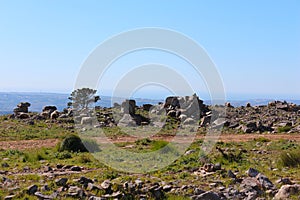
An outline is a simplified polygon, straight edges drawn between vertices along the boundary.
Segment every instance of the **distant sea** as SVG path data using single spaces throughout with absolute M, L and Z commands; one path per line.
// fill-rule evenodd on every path
M 67 107 L 67 103 L 69 102 L 69 94 L 47 93 L 10 93 L 0 92 L 0 115 L 10 114 L 13 113 L 13 109 L 17 106 L 18 103 L 23 102 L 27 102 L 32 103 L 28 111 L 37 112 L 41 112 L 44 106 L 49 105 L 55 105 L 58 109 L 60 111 Z M 251 99 L 249 100 L 227 100 L 234 106 L 240 106 L 245 105 L 249 102 L 252 106 L 259 105 L 265 105 L 269 102 L 275 99 Z M 152 104 L 156 104 L 159 102 L 164 102 L 164 99 L 157 99 L 159 100 L 137 98 L 135 99 L 138 106 L 148 103 Z M 111 97 L 105 96 L 101 96 L 101 100 L 95 104 L 102 107 L 112 107 Z M 121 103 L 125 98 L 113 98 L 114 102 Z M 287 102 L 291 102 L 300 105 L 300 100 L 286 100 Z M 204 103 L 208 105 L 210 104 L 210 101 L 205 101 L 204 99 Z M 282 101 L 284 99 L 276 99 Z
M 29 111 L 36 112 L 41 112 L 44 106 L 53 105 L 57 107 L 60 112 L 67 107 L 67 103 L 71 100 L 68 100 L 69 94 L 46 93 L 8 93 L 0 92 L 0 115 L 9 114 L 13 113 L 13 109 L 21 102 L 28 102 L 32 105 L 29 107 Z M 111 97 L 105 96 L 100 96 L 102 99 L 95 104 L 102 107 L 112 107 Z M 162 100 L 157 100 L 145 99 L 138 98 L 136 101 L 137 105 L 147 104 L 145 103 L 156 104 Z M 124 101 L 124 98 L 113 98 L 114 102 L 121 103 Z

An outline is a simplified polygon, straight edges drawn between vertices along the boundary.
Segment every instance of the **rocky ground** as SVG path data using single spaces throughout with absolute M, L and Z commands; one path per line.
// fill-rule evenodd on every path
M 127 100 L 122 105 L 115 104 L 113 108 L 96 108 L 96 113 L 92 114 L 87 111 L 78 114 L 70 108 L 60 112 L 53 106 L 45 106 L 41 113 L 29 113 L 30 102 L 20 103 L 14 111 L 14 115 L 0 116 L 0 199 L 214 199 L 299 199 L 300 195 L 300 134 L 300 111 L 300 106 L 284 102 L 272 102 L 264 106 L 252 106 L 248 104 L 244 106 L 235 108 L 229 104 L 218 106 L 207 106 L 197 96 L 193 95 L 189 97 L 171 97 L 166 99 L 164 103 L 155 106 L 146 104 L 138 108 L 133 100 Z M 143 174 L 139 174 L 116 171 L 95 159 L 90 152 L 84 152 L 84 146 L 79 153 L 76 149 L 61 148 L 66 144 L 73 144 L 65 141 L 67 137 L 80 131 L 86 132 L 96 129 L 102 128 L 113 143 L 120 148 L 136 152 L 154 151 L 164 146 L 173 138 L 174 130 L 182 128 L 188 125 L 195 125 L 196 129 L 188 129 L 196 134 L 196 138 L 183 155 L 170 165 L 156 171 Z M 159 133 L 146 139 L 137 139 L 120 131 L 120 127 L 138 127 L 147 125 L 157 126 L 161 128 Z M 201 146 L 206 132 L 211 129 L 221 130 L 222 134 L 209 155 L 202 154 Z

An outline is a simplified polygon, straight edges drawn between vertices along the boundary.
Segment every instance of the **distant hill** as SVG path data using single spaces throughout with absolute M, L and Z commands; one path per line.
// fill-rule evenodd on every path
M 49 105 L 55 105 L 58 109 L 60 111 L 67 107 L 67 103 L 69 102 L 69 94 L 46 93 L 8 93 L 0 92 L 0 115 L 13 113 L 13 110 L 19 102 L 27 102 L 31 103 L 31 106 L 29 107 L 29 111 L 36 112 L 41 112 L 44 106 Z M 96 104 L 103 107 L 110 107 L 112 106 L 111 97 L 105 96 L 101 96 L 101 100 Z M 137 105 L 141 105 L 147 103 L 155 104 L 163 100 L 158 100 L 142 99 L 138 98 L 140 99 L 136 99 L 137 103 Z M 123 98 L 114 98 L 114 102 L 120 103 L 125 99 Z
M 28 110 L 35 112 L 41 112 L 44 106 L 49 105 L 55 105 L 60 112 L 67 106 L 69 94 L 47 93 L 10 93 L 0 92 L 0 115 L 13 113 L 13 110 L 19 102 L 30 102 L 31 106 Z M 265 105 L 269 102 L 275 99 L 256 99 L 258 100 L 252 99 L 254 100 L 228 100 L 234 107 L 246 105 L 249 101 L 253 106 L 258 105 Z M 112 107 L 111 97 L 105 96 L 101 96 L 101 100 L 96 104 L 103 107 Z M 165 100 L 155 100 L 138 98 L 139 99 L 135 99 L 138 106 L 146 103 L 155 104 L 159 102 L 163 102 Z M 125 98 L 113 98 L 117 103 L 121 103 Z M 295 103 L 300 105 L 300 100 L 286 100 L 286 101 Z M 208 106 L 210 101 L 204 101 Z M 277 99 L 280 100 L 282 99 Z

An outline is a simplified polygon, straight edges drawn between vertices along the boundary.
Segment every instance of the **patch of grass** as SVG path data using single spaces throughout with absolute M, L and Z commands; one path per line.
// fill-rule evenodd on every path
M 264 137 L 258 137 L 260 138 L 255 138 L 254 141 L 258 142 L 267 143 L 265 142 L 270 142 L 271 140 Z
M 300 150 L 298 149 L 299 150 L 295 150 L 283 152 L 280 154 L 280 158 L 281 164 L 285 167 L 296 167 L 300 166 Z
M 292 128 L 291 126 L 286 126 L 282 127 L 278 127 L 278 132 L 281 133 L 285 132 L 289 132 Z

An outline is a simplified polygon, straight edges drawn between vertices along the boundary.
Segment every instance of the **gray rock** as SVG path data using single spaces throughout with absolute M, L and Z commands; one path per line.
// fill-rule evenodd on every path
M 51 200 L 55 198 L 56 198 L 57 195 L 54 195 L 57 193 L 50 195 L 45 195 L 40 192 L 35 192 L 34 196 L 35 194 L 36 198 L 37 196 L 39 200 Z
M 81 167 L 77 166 L 73 166 L 69 169 L 72 171 L 81 171 Z
M 59 178 L 61 179 L 56 179 L 55 182 L 57 186 L 66 186 L 66 184 L 68 180 L 67 178 Z
M 279 190 L 277 194 L 275 195 L 274 199 L 277 200 L 283 200 L 287 199 L 292 195 L 299 194 L 300 192 L 300 184 L 296 184 L 294 185 L 283 185 Z
M 5 197 L 4 196 L 4 200 L 10 200 L 15 199 L 16 195 L 9 195 Z
M 260 173 L 256 176 L 256 178 L 258 181 L 263 187 L 263 188 L 268 190 L 274 188 L 274 186 L 272 182 L 264 175 Z
M 32 185 L 28 187 L 27 190 L 27 194 L 32 195 L 36 192 L 37 192 L 38 188 L 38 186 L 36 185 Z
M 248 173 L 246 174 L 250 177 L 255 177 L 259 174 L 258 170 L 257 170 L 253 168 L 249 168 L 246 173 Z
M 196 196 L 193 196 L 192 199 L 197 200 L 220 200 L 222 199 L 218 196 L 219 195 L 213 192 L 207 191 L 209 192 L 206 192 Z

